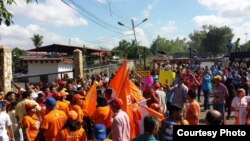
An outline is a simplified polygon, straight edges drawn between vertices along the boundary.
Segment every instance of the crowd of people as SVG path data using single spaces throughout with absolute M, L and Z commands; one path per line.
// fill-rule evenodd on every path
M 235 118 L 235 125 L 250 125 L 250 106 L 248 96 L 250 93 L 249 85 L 250 79 L 250 68 L 245 61 L 241 62 L 233 62 L 226 66 L 216 63 L 212 66 L 203 68 L 197 64 L 175 64 L 175 67 L 169 67 L 169 64 L 161 64 L 158 69 L 153 70 L 151 75 L 154 79 L 153 84 L 145 84 L 140 76 L 135 72 L 131 71 L 130 75 L 130 79 L 141 91 L 141 95 L 145 98 L 147 106 L 151 109 L 164 115 L 164 119 L 160 119 L 150 114 L 143 117 L 140 112 L 140 108 L 136 105 L 138 101 L 131 100 L 134 105 L 133 111 L 136 118 L 143 120 L 143 133 L 140 126 L 135 126 L 135 135 L 131 136 L 131 124 L 130 118 L 127 113 L 122 110 L 122 105 L 125 103 L 121 99 L 113 97 L 114 93 L 113 89 L 109 85 L 113 76 L 109 79 L 106 74 L 101 73 L 95 76 L 87 76 L 83 79 L 58 79 L 48 84 L 30 85 L 25 89 L 20 87 L 13 82 L 13 86 L 18 90 L 5 93 L 0 88 L 0 141 L 68 141 L 83 141 L 87 140 L 104 141 L 114 140 L 115 141 L 152 141 L 156 140 L 169 141 L 173 140 L 173 126 L 178 125 L 199 125 L 202 111 L 206 112 L 205 124 L 210 125 L 219 125 L 226 124 L 226 119 Z M 86 102 L 85 97 L 90 88 L 94 83 L 98 85 L 97 92 L 97 102 L 96 109 L 90 117 L 86 107 Z M 173 84 L 168 84 L 164 85 L 159 82 L 159 69 L 164 69 L 175 72 L 176 75 Z M 203 99 L 204 108 L 202 109 L 200 104 Z M 142 89 L 143 82 L 146 87 Z M 230 112 L 234 112 L 233 117 Z M 138 120 L 134 122 L 139 124 Z M 211 95 L 213 96 L 210 103 Z

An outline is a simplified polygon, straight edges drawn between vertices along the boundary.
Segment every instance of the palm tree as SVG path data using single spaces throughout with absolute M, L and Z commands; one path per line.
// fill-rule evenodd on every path
M 38 48 L 42 46 L 43 42 L 42 39 L 43 41 L 43 36 L 38 34 L 34 34 L 32 38 L 30 39 L 32 40 L 35 47 Z

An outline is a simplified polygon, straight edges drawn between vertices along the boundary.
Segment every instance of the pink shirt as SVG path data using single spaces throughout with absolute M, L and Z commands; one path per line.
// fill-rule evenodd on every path
M 128 115 L 124 111 L 120 110 L 114 115 L 112 127 L 112 140 L 115 141 L 130 141 L 130 123 Z

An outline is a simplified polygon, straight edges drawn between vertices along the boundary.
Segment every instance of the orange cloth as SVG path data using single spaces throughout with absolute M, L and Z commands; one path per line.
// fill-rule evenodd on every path
M 65 101 L 61 101 L 67 104 L 69 107 L 70 105 L 70 101 L 66 100 L 63 100 Z
M 85 132 L 83 128 L 80 128 L 79 130 L 72 132 L 74 131 L 71 131 L 68 128 L 60 130 L 58 134 L 57 133 L 56 141 L 87 141 L 87 137 Z
M 191 125 L 198 125 L 199 123 L 200 110 L 200 106 L 198 102 L 194 100 L 192 103 L 191 102 L 187 109 L 186 115 L 186 119 L 189 123 Z M 197 119 L 193 116 L 198 116 L 198 117 Z
M 43 120 L 40 128 L 44 129 L 45 131 L 45 135 L 46 141 L 56 141 L 56 137 L 59 131 L 64 125 L 66 123 L 67 117 L 65 113 L 66 112 L 64 112 L 60 110 L 56 109 L 51 111 L 46 115 L 45 116 Z
M 119 96 L 123 85 L 122 84 L 125 80 L 126 75 L 123 74 L 127 74 L 128 71 L 127 66 L 128 62 L 125 60 L 124 62 L 115 75 L 110 82 L 109 87 L 113 88 L 113 89 L 115 92 L 115 97 L 117 97 L 118 99 Z
M 29 116 L 29 115 L 24 116 L 22 123 L 22 125 L 23 129 L 24 129 L 28 128 L 28 132 L 29 136 L 32 141 L 35 140 L 36 137 L 39 131 L 40 123 L 39 118 L 34 114 L 33 116 Z
M 131 104 L 130 107 L 132 111 L 133 119 L 133 124 L 131 121 L 131 125 L 132 123 L 133 125 L 132 124 L 133 128 L 131 128 L 132 132 L 131 130 L 132 134 L 131 132 L 131 138 L 133 138 L 139 135 L 140 135 L 140 121 L 142 118 L 142 114 L 140 108 L 137 103 L 133 103 L 135 104 Z
M 95 82 L 91 87 L 87 93 L 85 98 L 86 110 L 89 116 L 93 116 L 92 115 L 94 112 L 96 108 L 97 103 L 96 98 L 97 100 L 97 88 L 96 88 L 97 86 Z
M 79 105 L 70 105 L 70 110 L 72 110 L 76 111 L 77 115 L 78 113 L 77 122 L 78 120 L 81 124 L 83 121 L 84 114 L 83 111 Z
M 111 126 L 109 125 L 108 124 L 108 120 L 111 120 L 109 116 L 110 112 L 111 111 L 110 106 L 107 106 L 103 107 L 97 107 L 97 108 L 93 114 L 90 118 L 94 121 L 95 124 L 103 124 L 108 128 Z
M 66 116 L 69 112 L 69 105 L 68 107 L 67 103 L 61 101 L 57 101 L 56 106 L 57 104 L 57 109 L 60 110 L 64 111 L 66 114 Z

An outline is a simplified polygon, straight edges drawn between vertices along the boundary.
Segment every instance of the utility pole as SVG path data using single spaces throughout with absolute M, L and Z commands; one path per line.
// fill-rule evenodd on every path
M 134 20 L 132 19 L 131 18 L 132 28 L 135 39 L 136 48 L 139 59 L 140 63 L 140 67 L 142 63 L 141 60 L 141 56 L 139 51 L 139 47 L 138 47 L 136 35 L 135 31 Z
M 248 33 L 245 33 L 246 38 L 246 42 L 247 44 L 247 39 Z
M 148 20 L 146 17 L 145 19 L 140 22 L 140 23 L 136 25 L 134 24 L 134 20 L 132 19 L 131 18 L 132 28 L 129 27 L 120 22 L 118 22 L 118 25 L 123 26 L 131 30 L 132 29 L 133 30 L 133 34 L 135 39 L 136 48 L 137 52 L 140 62 L 140 67 L 142 63 L 141 60 L 141 56 L 139 50 L 137 39 L 136 35 L 135 28 L 136 27 Z M 145 64 L 145 49 L 144 52 L 144 70 L 146 65 Z

